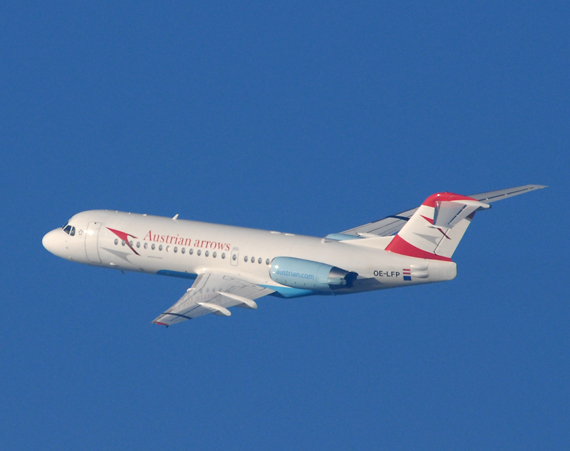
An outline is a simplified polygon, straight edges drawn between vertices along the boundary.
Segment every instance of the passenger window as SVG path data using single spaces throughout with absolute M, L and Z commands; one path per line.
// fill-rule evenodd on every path
M 155 250 L 155 246 L 154 242 L 151 246 L 151 249 L 154 250 Z
M 251 257 L 251 262 L 254 263 L 255 263 L 255 257 Z
M 165 249 L 167 253 L 169 250 L 169 246 L 165 246 L 167 247 Z
M 122 247 L 123 246 L 126 244 L 125 240 L 122 240 L 121 243 Z
M 201 254 L 201 250 L 198 250 L 197 253 L 198 256 L 202 255 Z
M 114 242 L 115 245 L 119 244 L 118 243 L 118 239 L 115 239 Z
M 147 249 L 148 245 L 148 243 L 144 243 L 144 249 Z
M 162 245 L 159 245 L 159 251 L 162 251 L 163 247 Z
M 132 247 L 133 246 L 133 242 L 131 239 L 129 242 L 129 246 Z
M 266 259 L 266 265 L 269 265 L 270 264 L 270 260 L 268 259 Z
M 177 247 L 174 247 L 173 251 L 175 252 L 173 253 L 177 253 L 178 249 Z
M 193 248 L 189 249 L 189 255 L 192 255 L 193 253 L 193 249 L 191 249 Z
M 205 251 L 205 256 L 208 257 L 209 255 L 209 251 Z
M 139 248 L 140 248 L 140 242 L 137 242 L 136 247 Z
M 244 258 L 244 262 L 248 262 L 248 258 L 246 255 Z
M 185 249 L 184 246 L 181 250 L 181 253 L 184 254 L 185 253 Z
M 258 260 L 258 264 L 261 264 L 262 262 L 262 258 L 259 258 Z
M 237 256 L 238 255 L 234 254 L 233 253 L 232 260 L 236 261 L 237 260 Z
M 226 254 L 224 253 L 222 253 L 221 258 L 224 259 L 225 259 Z
M 215 252 L 213 252 L 213 258 L 216 258 L 217 257 L 217 253 Z

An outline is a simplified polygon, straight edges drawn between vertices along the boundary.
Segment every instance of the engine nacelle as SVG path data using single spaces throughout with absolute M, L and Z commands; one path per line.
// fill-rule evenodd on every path
M 331 291 L 343 288 L 351 288 L 358 273 L 346 271 L 337 267 L 313 261 L 306 260 L 288 257 L 277 257 L 273 259 L 270 269 L 270 276 L 274 281 L 283 285 L 295 288 L 322 291 Z

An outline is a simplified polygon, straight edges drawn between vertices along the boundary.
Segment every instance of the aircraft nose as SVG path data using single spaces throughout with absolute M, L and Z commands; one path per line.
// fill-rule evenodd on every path
M 57 245 L 59 240 L 57 235 L 60 230 L 61 229 L 57 229 L 51 231 L 46 234 L 45 235 L 42 240 L 42 243 L 45 249 L 52 253 L 52 254 L 57 255 L 57 250 L 58 246 Z

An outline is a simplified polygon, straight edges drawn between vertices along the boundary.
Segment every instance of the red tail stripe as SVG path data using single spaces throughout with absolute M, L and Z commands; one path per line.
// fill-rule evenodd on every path
M 397 234 L 392 240 L 385 250 L 388 251 L 417 258 L 422 258 L 435 260 L 448 261 L 452 261 L 450 258 L 437 255 L 420 249 L 414 246 L 406 241 Z

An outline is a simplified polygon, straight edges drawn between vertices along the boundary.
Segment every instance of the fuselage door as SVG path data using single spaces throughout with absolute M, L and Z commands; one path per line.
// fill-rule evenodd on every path
M 239 259 L 239 248 L 233 248 L 231 252 L 231 258 L 230 256 L 231 265 L 236 266 L 238 265 Z
M 84 234 L 85 238 L 85 248 L 87 259 L 91 262 L 97 263 L 101 263 L 98 250 L 98 241 L 99 231 L 101 226 L 101 222 L 89 222 L 88 226 Z

